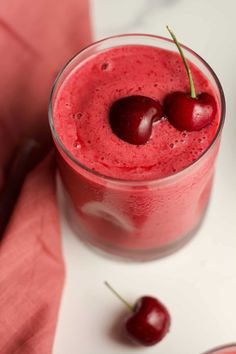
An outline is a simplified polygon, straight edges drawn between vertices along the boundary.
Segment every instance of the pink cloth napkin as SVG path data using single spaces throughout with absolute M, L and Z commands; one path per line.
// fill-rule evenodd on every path
M 0 354 L 51 354 L 64 278 L 64 268 L 62 254 L 55 186 L 55 163 L 53 154 L 49 154 L 35 169 L 28 174 L 20 194 L 9 224 L 0 243 Z M 61 66 L 76 52 L 91 41 L 88 4 L 86 0 L 12 0 L 0 0 L 0 50 L 1 56 L 0 77 L 0 198 L 7 176 L 6 168 L 13 150 L 24 137 L 36 138 L 46 150 L 51 145 L 47 119 L 47 107 L 49 94 L 52 83 Z

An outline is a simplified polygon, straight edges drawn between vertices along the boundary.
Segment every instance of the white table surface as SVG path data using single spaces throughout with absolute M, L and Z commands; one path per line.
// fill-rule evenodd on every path
M 235 0 L 127 0 L 123 1 L 109 0 L 93 0 L 91 5 L 94 28 L 94 35 L 96 39 L 115 34 L 136 32 L 156 34 L 167 36 L 165 25 L 169 24 L 175 31 L 180 41 L 193 49 L 206 59 L 217 73 L 225 91 L 227 106 L 227 112 L 220 154 L 218 160 L 214 188 L 207 217 L 203 226 L 191 243 L 175 254 L 164 259 L 147 263 L 124 263 L 101 257 L 83 245 L 70 230 L 62 216 L 62 226 L 63 248 L 67 272 L 66 281 L 60 311 L 53 354 L 127 354 L 131 353 L 180 354 L 199 354 L 211 348 L 224 343 L 236 341 L 236 178 L 236 4 Z M 117 329 L 117 324 L 125 312 L 123 305 L 103 286 L 103 280 L 109 280 L 131 303 L 144 294 L 151 294 L 162 300 L 170 310 L 172 321 L 170 333 L 160 344 L 149 348 L 139 348 L 130 346 L 122 340 Z

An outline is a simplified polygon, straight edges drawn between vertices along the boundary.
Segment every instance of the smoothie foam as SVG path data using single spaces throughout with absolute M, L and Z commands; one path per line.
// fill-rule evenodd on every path
M 216 133 L 219 123 L 219 114 L 215 118 L 211 124 L 199 131 L 191 132 L 182 132 L 174 128 L 165 117 L 154 124 L 151 138 L 145 145 L 131 145 L 118 138 L 112 131 L 109 122 L 109 108 L 114 101 L 122 97 L 133 95 L 142 95 L 158 100 L 162 103 L 165 96 L 174 91 L 189 91 L 189 83 L 183 63 L 178 53 L 148 46 L 124 46 L 110 49 L 93 56 L 78 66 L 64 82 L 59 93 L 54 108 L 55 126 L 58 134 L 64 145 L 78 161 L 89 168 L 102 174 L 119 179 L 136 180 L 144 180 L 165 177 L 182 170 L 198 158 L 210 144 Z M 215 94 L 207 79 L 197 67 L 190 64 L 197 93 L 204 92 Z

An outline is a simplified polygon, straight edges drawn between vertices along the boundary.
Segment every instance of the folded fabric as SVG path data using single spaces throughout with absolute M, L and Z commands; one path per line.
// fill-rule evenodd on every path
M 30 137 L 41 141 L 46 149 L 50 136 L 47 118 L 47 108 L 51 86 L 59 70 L 74 54 L 91 41 L 91 33 L 89 19 L 89 10 L 87 0 L 39 0 L 35 1 L 27 0 L 0 0 L 0 51 L 1 55 L 0 78 L 0 169 L 0 189 L 3 182 L 4 168 L 15 146 L 21 137 Z
M 64 270 L 59 238 L 58 210 L 56 202 L 55 183 L 55 171 L 54 160 L 51 155 L 27 177 L 9 225 L 2 241 L 0 252 L 0 324 L 1 328 L 0 345 L 0 353 L 12 354 L 17 353 L 51 353 L 54 334 L 64 277 Z
M 64 278 L 64 267 L 61 252 L 61 243 L 55 185 L 55 163 L 53 155 L 50 155 L 27 176 L 11 218 L 0 245 L 0 354 L 51 354 Z M 91 35 L 89 19 L 89 8 L 87 0 L 39 0 L 35 2 L 28 0 L 1 0 L 0 5 L 0 44 L 1 56 L 0 77 L 0 199 L 7 175 L 8 161 L 18 143 L 26 137 L 34 138 L 44 147 L 45 152 L 49 151 L 50 137 L 47 119 L 47 109 L 49 94 L 54 78 L 63 64 L 80 49 L 91 41 Z

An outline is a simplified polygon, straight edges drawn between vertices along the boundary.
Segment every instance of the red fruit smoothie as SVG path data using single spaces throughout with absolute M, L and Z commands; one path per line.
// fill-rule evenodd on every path
M 215 88 L 199 68 L 190 62 L 190 66 L 197 92 L 206 92 L 214 95 L 218 106 L 217 114 L 209 125 L 199 131 L 189 132 L 176 130 L 165 117 L 153 125 L 152 134 L 148 142 L 142 145 L 132 145 L 120 139 L 113 133 L 109 123 L 109 110 L 113 102 L 122 97 L 133 95 L 143 95 L 163 102 L 165 95 L 175 91 L 189 91 L 189 83 L 182 60 L 177 52 L 147 45 L 124 45 L 107 49 L 90 56 L 76 65 L 63 80 L 54 97 L 52 112 L 55 130 L 60 141 L 60 147 L 56 141 L 59 152 L 59 166 L 62 180 L 70 206 L 74 225 L 82 238 L 88 242 L 107 251 L 126 256 L 150 254 L 158 255 L 180 246 L 197 227 L 205 211 L 212 184 L 214 165 L 219 143 L 215 143 L 203 157 L 198 159 L 208 148 L 216 135 L 220 122 L 220 102 Z M 61 146 L 65 149 L 63 153 Z

